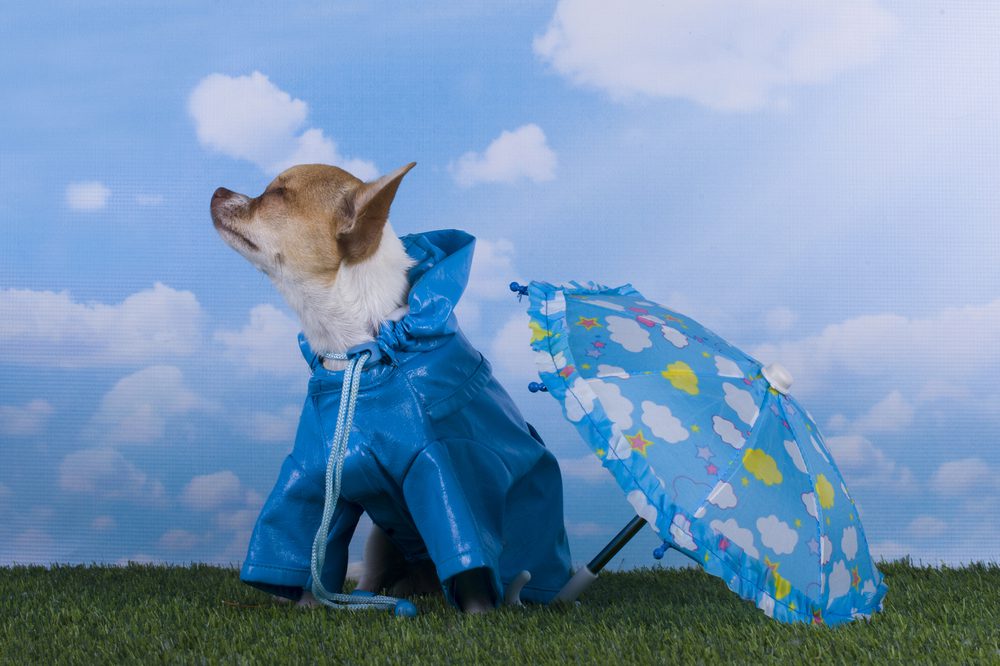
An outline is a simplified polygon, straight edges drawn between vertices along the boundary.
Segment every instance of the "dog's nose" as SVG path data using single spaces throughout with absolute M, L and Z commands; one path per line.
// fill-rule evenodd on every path
M 227 198 L 235 194 L 230 190 L 223 187 L 218 187 L 213 194 L 212 199 L 214 201 L 218 199 Z

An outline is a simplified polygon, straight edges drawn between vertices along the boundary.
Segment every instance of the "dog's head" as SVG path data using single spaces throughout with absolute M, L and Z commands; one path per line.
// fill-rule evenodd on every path
M 211 218 L 220 235 L 230 246 L 271 277 L 307 281 L 323 280 L 332 282 L 341 264 L 359 262 L 371 256 L 378 247 L 394 196 L 403 177 L 416 163 L 411 163 L 369 184 L 336 167 L 324 165 L 301 165 L 290 168 L 276 177 L 259 196 L 253 198 L 222 188 L 216 189 L 211 201 Z

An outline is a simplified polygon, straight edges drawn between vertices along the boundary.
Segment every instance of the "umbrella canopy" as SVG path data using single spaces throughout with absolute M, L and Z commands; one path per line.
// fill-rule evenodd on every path
M 787 392 L 792 379 L 780 365 L 764 366 L 693 320 L 650 301 L 628 285 L 617 288 L 575 284 L 561 287 L 533 281 L 528 289 L 532 343 L 543 383 L 626 494 L 628 501 L 668 545 L 689 556 L 743 598 L 752 601 L 769 616 L 784 622 L 841 623 L 879 610 L 887 588 L 872 559 L 856 507 L 812 417 Z

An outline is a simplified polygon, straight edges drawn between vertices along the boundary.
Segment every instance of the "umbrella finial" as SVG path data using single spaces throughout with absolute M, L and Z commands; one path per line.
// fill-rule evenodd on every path
M 787 394 L 793 382 L 792 375 L 785 367 L 778 363 L 772 363 L 762 369 L 762 374 L 765 379 L 774 389 L 783 394 Z

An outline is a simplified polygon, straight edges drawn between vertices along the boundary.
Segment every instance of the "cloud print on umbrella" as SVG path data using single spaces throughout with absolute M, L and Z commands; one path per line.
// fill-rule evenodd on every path
M 773 618 L 786 622 L 847 622 L 879 611 L 886 587 L 861 537 L 858 513 L 844 483 L 822 446 L 816 424 L 790 395 L 787 372 L 775 364 L 764 367 L 694 321 L 647 300 L 629 285 L 613 289 L 590 283 L 559 287 L 534 281 L 527 288 L 532 329 L 541 332 L 532 343 L 536 353 L 561 354 L 566 366 L 554 372 L 554 363 L 543 358 L 537 367 L 542 381 L 626 495 L 635 510 L 664 540 L 664 545 L 679 550 Z M 622 331 L 645 330 L 645 322 L 667 316 L 694 332 L 689 345 L 679 348 L 666 338 L 646 336 L 640 353 L 629 345 L 636 337 L 603 347 L 608 362 L 623 369 L 629 379 L 596 379 L 593 366 L 581 360 L 581 353 Z M 853 572 L 859 584 L 869 583 L 874 595 L 842 587 L 843 560 L 857 562 Z M 639 404 L 644 428 L 629 432 L 634 404 Z M 730 370 L 739 368 L 739 385 L 719 369 Z M 828 578 L 828 590 L 816 590 L 815 581 Z M 607 302 L 622 306 L 621 314 L 610 314 Z M 732 439 L 736 421 L 748 430 Z M 812 444 L 805 452 L 799 445 L 806 439 Z M 578 411 L 586 403 L 586 420 Z M 698 425 L 713 421 L 711 430 Z

